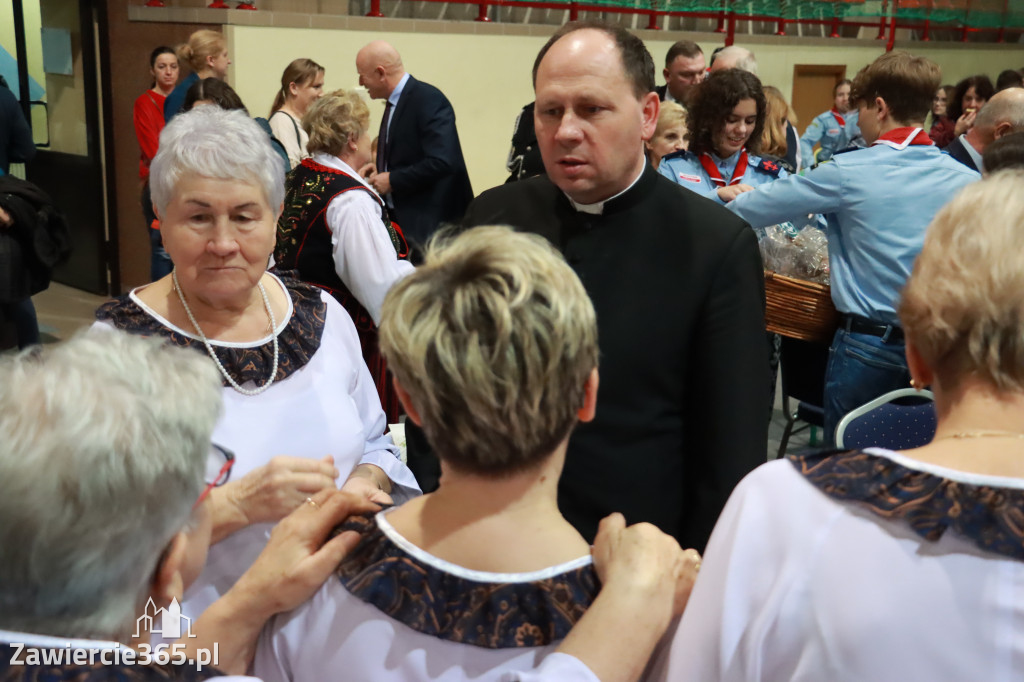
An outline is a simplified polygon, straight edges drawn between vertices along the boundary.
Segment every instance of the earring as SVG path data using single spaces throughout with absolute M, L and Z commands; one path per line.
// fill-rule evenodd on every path
M 913 377 L 910 381 L 910 385 L 914 390 L 918 391 L 922 390 L 922 388 L 918 386 L 917 382 Z

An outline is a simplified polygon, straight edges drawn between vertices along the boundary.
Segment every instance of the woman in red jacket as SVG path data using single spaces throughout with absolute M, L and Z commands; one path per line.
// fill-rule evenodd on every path
M 151 250 L 151 276 L 154 280 L 169 273 L 172 265 L 163 248 L 159 232 L 151 227 L 155 217 L 149 196 L 148 179 L 150 162 L 157 152 L 159 136 L 164 126 L 164 101 L 177 83 L 179 72 L 179 62 L 173 48 L 161 46 L 153 50 L 150 57 L 150 71 L 153 78 L 153 86 L 137 98 L 134 105 L 133 120 L 141 152 L 139 174 L 143 186 L 142 197 L 143 214 L 150 234 Z

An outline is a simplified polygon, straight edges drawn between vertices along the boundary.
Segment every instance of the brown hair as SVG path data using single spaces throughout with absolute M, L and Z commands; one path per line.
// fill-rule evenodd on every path
M 553 44 L 570 33 L 580 30 L 589 29 L 600 31 L 612 38 L 617 46 L 626 77 L 633 87 L 634 94 L 638 100 L 654 90 L 655 86 L 653 60 L 642 40 L 620 26 L 601 21 L 587 20 L 567 23 L 554 33 L 537 55 L 533 68 L 533 85 L 536 90 L 537 73 L 542 60 Z
M 306 85 L 314 81 L 318 75 L 325 72 L 324 68 L 313 60 L 306 58 L 298 58 L 289 63 L 281 76 L 281 86 L 276 95 L 270 111 L 271 116 L 282 107 L 287 99 L 291 84 Z
M 198 101 L 211 101 L 226 110 L 243 110 L 248 116 L 248 111 L 237 93 L 226 83 L 215 77 L 209 77 L 193 83 L 187 91 L 183 106 L 183 111 L 190 111 Z
M 726 119 L 739 102 L 746 99 L 752 99 L 756 102 L 757 116 L 754 128 L 746 144 L 747 151 L 754 154 L 760 153 L 762 135 L 765 123 L 767 103 L 760 81 L 753 73 L 736 68 L 714 71 L 701 84 L 697 85 L 689 107 L 688 134 L 690 152 L 697 154 L 714 150 L 713 136 L 725 125 Z
M 869 106 L 879 97 L 886 103 L 895 122 L 906 123 L 924 120 L 931 108 L 933 97 L 941 82 L 941 71 L 936 63 L 924 57 L 916 57 L 904 51 L 893 51 L 880 56 L 873 62 L 859 71 L 853 80 L 850 97 L 851 104 L 862 102 Z
M 226 46 L 224 36 L 220 32 L 204 29 L 193 32 L 190 36 L 188 42 L 178 46 L 176 51 L 179 61 L 187 63 L 194 72 L 199 72 L 205 67 L 207 58 L 211 56 L 215 56 L 224 50 Z
M 677 57 L 682 56 L 691 59 L 703 54 L 702 50 L 698 44 L 692 41 L 686 40 L 680 40 L 673 44 L 666 53 L 665 64 L 666 68 L 670 67 L 672 63 Z
M 971 87 L 975 88 L 976 95 L 987 102 L 995 93 L 995 88 L 987 75 L 981 74 L 968 77 L 958 82 L 955 87 L 952 95 L 947 95 L 947 116 L 955 122 L 963 113 L 963 98 Z

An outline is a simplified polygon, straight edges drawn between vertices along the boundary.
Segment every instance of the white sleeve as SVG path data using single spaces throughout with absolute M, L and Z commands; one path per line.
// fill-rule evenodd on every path
M 546 657 L 539 667 L 527 672 L 508 672 L 503 674 L 498 682 L 600 682 L 599 678 L 581 661 L 571 655 L 555 652 Z
M 358 412 L 365 440 L 364 453 L 358 464 L 372 464 L 382 468 L 395 486 L 391 495 L 396 505 L 418 495 L 421 491 L 411 470 L 401 461 L 399 450 L 389 434 L 384 433 L 387 423 L 374 382 L 364 361 L 356 329 L 347 312 L 330 294 L 323 292 L 321 296 L 328 306 L 327 317 L 336 319 L 339 323 L 336 327 L 344 337 L 342 341 L 345 350 L 353 360 L 356 370 L 349 388 L 349 394 Z M 341 472 L 344 478 L 348 472 Z
M 300 164 L 305 155 L 301 138 L 301 133 L 297 133 L 296 124 L 290 115 L 280 110 L 270 116 L 268 120 L 274 136 L 284 147 L 287 153 L 290 165 L 293 169 Z
M 326 222 L 332 234 L 332 244 L 335 269 L 340 278 L 356 298 L 370 314 L 375 324 L 379 325 L 381 307 L 385 296 L 392 285 L 413 271 L 414 265 L 398 258 L 386 228 L 382 223 L 380 206 L 365 191 L 353 190 L 342 193 L 331 201 L 327 209 Z
M 653 660 L 651 682 L 748 682 L 793 679 L 805 637 L 799 633 L 815 625 L 807 620 L 807 577 L 814 568 L 817 549 L 826 539 L 843 508 L 829 503 L 803 479 L 788 460 L 769 461 L 747 476 L 735 489 L 718 520 L 705 551 L 700 573 L 677 629 L 665 635 L 672 642 Z

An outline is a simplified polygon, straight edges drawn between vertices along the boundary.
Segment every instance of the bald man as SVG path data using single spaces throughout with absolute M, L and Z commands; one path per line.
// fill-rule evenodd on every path
M 423 245 L 441 224 L 460 221 L 473 195 L 456 127 L 454 111 L 448 99 L 435 87 L 414 78 L 405 71 L 400 55 L 394 47 L 383 41 L 374 41 L 363 47 L 356 56 L 356 66 L 360 84 L 367 89 L 371 98 L 387 100 L 379 134 L 376 163 L 378 169 L 369 181 L 386 201 L 408 241 L 414 246 Z
M 978 113 L 973 127 L 952 142 L 943 150 L 958 161 L 979 172 L 985 171 L 982 156 L 985 150 L 991 143 L 1007 134 L 1024 131 L 1024 88 L 1017 87 L 1003 90 L 995 94 L 981 109 Z

